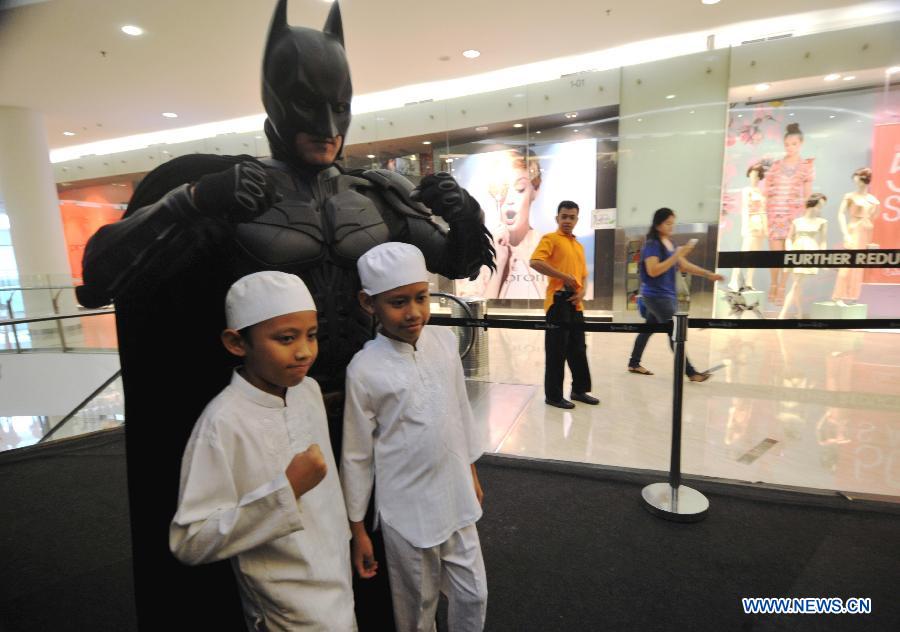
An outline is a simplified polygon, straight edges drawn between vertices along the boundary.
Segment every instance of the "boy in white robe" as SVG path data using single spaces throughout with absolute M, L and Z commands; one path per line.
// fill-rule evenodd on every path
M 355 630 L 347 518 L 329 438 L 324 407 L 318 383 L 306 376 L 318 353 L 316 308 L 307 287 L 297 276 L 268 270 L 243 277 L 232 286 L 226 298 L 227 329 L 221 335 L 227 351 L 243 359 L 243 365 L 235 371 L 230 384 L 207 405 L 195 426 L 183 456 L 178 509 L 170 525 L 170 549 L 181 562 L 192 565 L 230 558 L 238 582 L 248 630 L 305 630 L 327 632 Z
M 474 463 L 483 454 L 483 430 L 475 425 L 468 399 L 455 335 L 443 327 L 426 327 L 430 315 L 427 273 L 422 252 L 409 244 L 390 242 L 371 249 L 357 261 L 362 287 L 360 303 L 378 319 L 380 331 L 353 359 L 347 369 L 341 476 L 351 529 L 353 566 L 362 578 L 374 577 L 378 567 L 363 521 L 374 483 L 376 516 L 383 531 L 397 632 L 434 630 L 439 591 L 448 595 L 448 622 L 451 632 L 483 630 L 487 597 L 485 570 L 475 523 L 480 518 L 482 494 Z

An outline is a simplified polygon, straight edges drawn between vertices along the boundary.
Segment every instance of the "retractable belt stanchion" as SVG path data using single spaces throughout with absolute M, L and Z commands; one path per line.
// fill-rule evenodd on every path
M 683 312 L 675 313 L 673 325 L 674 363 L 672 421 L 671 462 L 668 483 L 655 483 L 647 486 L 641 491 L 646 508 L 652 513 L 668 520 L 683 522 L 692 522 L 699 521 L 706 517 L 709 506 L 708 500 L 702 493 L 681 484 L 681 448 L 682 404 L 685 366 L 685 347 L 688 325 L 688 314 Z

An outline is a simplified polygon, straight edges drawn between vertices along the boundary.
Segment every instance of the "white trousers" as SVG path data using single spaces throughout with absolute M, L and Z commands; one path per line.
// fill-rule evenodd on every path
M 443 592 L 448 597 L 448 624 L 450 632 L 480 632 L 484 627 L 487 597 L 486 573 L 477 530 L 474 524 L 455 531 L 443 544 L 423 549 L 413 546 L 382 520 L 381 526 L 384 538 L 396 628 L 397 632 L 434 632 L 439 593 Z

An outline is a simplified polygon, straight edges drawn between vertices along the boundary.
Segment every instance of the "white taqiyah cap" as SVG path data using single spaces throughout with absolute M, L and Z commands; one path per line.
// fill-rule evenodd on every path
M 231 286 L 226 297 L 226 324 L 228 328 L 238 330 L 278 316 L 301 311 L 316 311 L 315 303 L 306 285 L 298 276 L 278 271 L 262 271 L 242 277 Z
M 428 273 L 423 253 L 416 247 L 407 243 L 397 242 L 387 242 L 371 249 L 362 255 L 357 262 L 358 269 L 363 291 L 371 296 L 409 284 L 428 281 Z

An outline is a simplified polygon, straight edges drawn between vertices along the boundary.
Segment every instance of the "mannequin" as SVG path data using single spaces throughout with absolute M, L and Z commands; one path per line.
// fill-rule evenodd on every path
M 782 252 L 785 248 L 785 241 L 791 228 L 792 221 L 803 213 L 804 203 L 810 197 L 815 174 L 813 159 L 802 158 L 800 154 L 804 138 L 798 123 L 787 124 L 784 140 L 785 157 L 773 163 L 766 175 L 766 204 L 769 250 Z M 783 299 L 787 276 L 787 269 L 771 268 L 771 283 L 768 295 L 770 302 L 779 302 Z
M 742 241 L 741 248 L 742 252 L 762 250 L 768 231 L 766 211 L 766 199 L 759 186 L 766 174 L 766 165 L 760 162 L 751 166 L 747 171 L 747 175 L 750 179 L 750 185 L 742 189 L 741 196 L 741 227 Z M 744 276 L 741 280 L 742 268 L 734 268 L 728 288 L 734 291 L 753 290 L 753 280 L 754 268 L 743 269 Z
M 848 193 L 843 198 L 838 214 L 838 220 L 842 231 L 844 249 L 860 249 L 874 246 L 871 242 L 874 226 L 873 221 L 879 212 L 880 201 L 868 191 L 872 173 L 870 168 L 859 168 L 853 174 L 853 180 L 856 185 L 856 191 Z M 839 305 L 844 306 L 848 302 L 855 302 L 860 296 L 864 270 L 857 268 L 841 268 L 838 272 L 832 298 Z
M 786 243 L 786 250 L 826 250 L 827 220 L 819 216 L 827 200 L 826 196 L 820 193 L 814 193 L 807 200 L 805 213 L 800 217 L 793 220 Z M 797 318 L 802 318 L 803 285 L 808 276 L 818 274 L 818 268 L 794 268 L 792 271 L 793 283 L 778 318 L 783 320 L 792 305 L 796 306 Z

